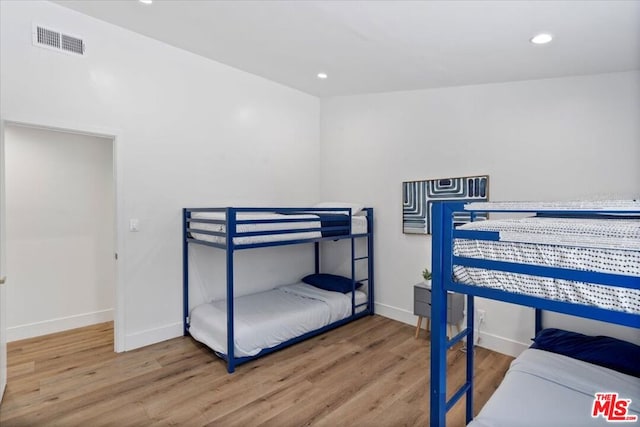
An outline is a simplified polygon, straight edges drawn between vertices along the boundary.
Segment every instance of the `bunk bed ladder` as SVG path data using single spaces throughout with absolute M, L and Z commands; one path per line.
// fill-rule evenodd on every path
M 356 257 L 355 242 L 356 237 L 351 237 L 351 274 L 353 285 L 352 290 L 355 290 L 355 283 L 367 281 L 368 296 L 367 305 L 372 316 L 374 313 L 373 300 L 373 263 L 370 261 L 373 260 L 373 208 L 365 208 L 367 215 L 367 232 L 364 236 L 360 235 L 359 237 L 366 237 L 367 241 L 367 254 L 364 256 Z M 355 278 L 356 273 L 355 262 L 367 260 L 367 277 L 359 280 Z M 352 291 L 352 315 L 355 315 L 355 293 Z
M 473 347 L 474 339 L 474 297 L 467 294 L 466 318 L 467 316 L 466 328 L 450 339 L 446 336 L 447 320 L 447 287 L 452 281 L 452 269 L 453 249 L 451 245 L 453 232 L 452 211 L 460 210 L 462 204 L 455 209 L 450 203 L 446 205 L 438 202 L 432 205 L 433 223 L 440 226 L 433 226 L 433 233 L 432 264 L 433 276 L 431 300 L 432 317 L 431 332 L 431 362 L 430 427 L 442 427 L 446 425 L 446 412 L 457 403 L 461 397 L 466 396 L 466 423 L 470 422 L 473 417 L 473 366 L 474 351 Z M 453 395 L 447 402 L 446 397 L 446 384 L 447 350 L 465 338 L 467 343 L 466 358 L 466 381 Z
M 367 233 L 354 236 L 350 231 L 351 259 L 351 269 L 352 291 L 354 291 L 356 282 L 367 282 L 368 296 L 367 305 L 372 316 L 374 313 L 374 308 L 373 303 L 374 299 L 373 290 L 373 264 L 371 260 L 373 260 L 373 208 L 365 208 L 367 215 Z M 355 243 L 355 239 L 364 237 L 367 239 L 367 254 L 363 256 L 356 256 Z M 356 279 L 356 267 L 355 265 L 357 261 L 367 261 L 367 278 Z M 321 272 L 320 242 L 314 242 L 314 248 L 315 270 L 316 275 Z M 352 315 L 354 315 L 356 309 L 354 292 L 352 292 Z
M 370 278 L 368 277 L 357 280 L 356 277 L 356 261 L 368 261 L 368 274 L 371 271 L 369 259 L 369 254 L 360 257 L 356 256 L 355 241 L 355 236 L 350 239 L 351 243 L 351 267 L 352 289 L 351 299 L 352 301 L 352 315 L 356 314 L 355 293 L 355 289 L 356 283 L 366 281 L 368 285 Z

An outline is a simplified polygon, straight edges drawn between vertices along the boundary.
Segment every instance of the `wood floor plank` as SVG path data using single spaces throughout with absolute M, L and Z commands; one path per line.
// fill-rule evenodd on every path
M 239 367 L 233 375 L 226 374 L 226 365 L 208 348 L 188 337 L 182 337 L 118 355 L 113 352 L 113 325 L 106 323 L 8 344 L 8 384 L 0 410 L 1 426 L 194 426 L 313 426 L 362 425 L 424 426 L 428 424 L 430 342 L 422 336 L 415 340 L 413 327 L 378 316 L 369 316 Z M 477 347 L 476 360 L 474 406 L 478 411 L 499 384 L 512 358 Z M 448 391 L 452 393 L 452 384 L 464 381 L 465 358 L 456 347 L 447 353 Z M 449 426 L 464 426 L 464 398 L 447 417 Z
M 384 371 L 376 378 L 368 380 L 357 392 L 344 397 L 345 403 L 329 413 L 318 422 L 318 426 L 355 425 L 361 421 L 364 413 L 374 418 L 383 412 L 395 407 L 403 396 L 407 386 L 417 383 L 424 387 L 425 379 L 414 374 L 419 371 L 419 366 L 415 364 L 399 362 L 394 364 Z
M 369 361 L 367 369 L 357 369 L 364 366 L 353 358 L 343 358 L 340 363 L 328 365 L 322 371 L 306 378 L 315 386 L 306 395 L 304 400 L 281 414 L 275 419 L 266 421 L 266 425 L 275 425 L 279 422 L 285 425 L 299 425 L 314 424 L 342 406 L 349 397 L 357 394 L 369 382 L 378 380 L 376 373 L 380 373 L 392 368 L 400 358 L 396 355 L 386 353 Z M 340 389 L 336 390 L 338 384 Z

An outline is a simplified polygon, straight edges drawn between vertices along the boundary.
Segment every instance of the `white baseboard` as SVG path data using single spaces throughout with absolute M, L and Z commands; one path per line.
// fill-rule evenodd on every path
M 160 327 L 146 330 L 127 335 L 125 337 L 125 346 L 124 351 L 128 351 L 167 340 L 178 337 L 183 335 L 183 322 L 177 322 Z
M 519 355 L 530 346 L 527 344 L 516 341 L 499 336 L 480 331 L 479 336 L 479 341 L 477 345 L 484 348 L 514 357 L 520 356 Z
M 484 348 L 504 354 L 516 357 L 530 345 L 482 331 L 479 334 L 480 339 L 477 345 Z M 375 310 L 376 314 L 414 326 L 417 324 L 417 317 L 410 311 L 402 309 L 381 303 L 375 302 Z
M 417 317 L 410 311 L 402 309 L 392 306 L 377 302 L 375 302 L 375 313 L 388 318 L 412 325 L 416 325 L 417 321 Z
M 114 309 L 104 310 L 48 320 L 10 327 L 7 328 L 7 341 L 10 342 L 64 331 L 104 322 L 113 321 L 114 317 Z

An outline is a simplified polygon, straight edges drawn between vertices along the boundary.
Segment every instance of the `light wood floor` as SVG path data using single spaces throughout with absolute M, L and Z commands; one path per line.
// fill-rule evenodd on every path
M 206 425 L 225 426 L 401 426 L 428 425 L 429 392 L 428 387 L 429 345 L 424 332 L 415 340 L 413 327 L 378 316 L 367 317 L 294 346 L 241 366 L 231 375 L 226 373 L 225 365 L 205 347 L 186 336 L 122 354 L 113 353 L 113 324 L 107 323 L 8 344 L 8 385 L 0 410 L 1 426 L 202 426 Z M 478 411 L 500 382 L 512 358 L 477 347 L 475 404 Z M 464 376 L 464 354 L 456 349 L 449 352 L 449 384 L 461 384 Z M 464 426 L 463 398 L 448 416 L 448 426 Z

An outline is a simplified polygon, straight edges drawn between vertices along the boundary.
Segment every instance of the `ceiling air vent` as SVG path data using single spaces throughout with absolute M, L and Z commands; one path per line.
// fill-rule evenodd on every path
M 38 25 L 34 25 L 33 36 L 33 41 L 34 45 L 62 52 L 80 55 L 85 55 L 85 45 L 82 39 L 72 36 L 63 33 L 52 29 L 43 27 Z

